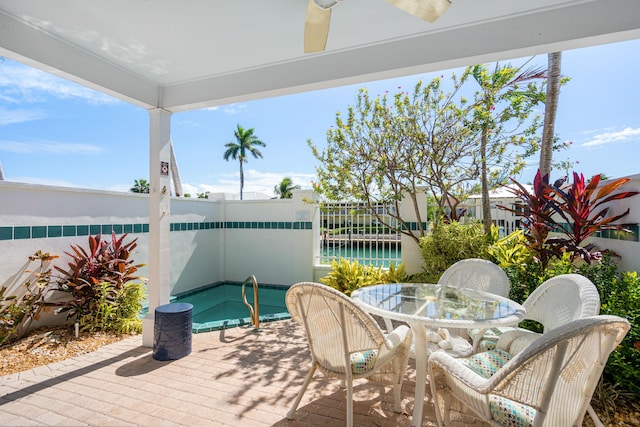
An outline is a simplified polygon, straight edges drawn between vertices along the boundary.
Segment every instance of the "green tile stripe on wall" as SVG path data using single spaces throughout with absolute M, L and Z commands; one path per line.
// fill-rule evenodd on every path
M 405 230 L 408 228 L 412 231 L 417 231 L 419 230 L 419 226 L 418 222 L 406 222 L 407 226 L 402 225 L 402 229 Z M 426 222 L 422 222 L 422 228 L 423 230 L 427 230 L 428 229 L 428 225 Z
M 0 227 L 0 240 L 11 240 L 45 238 L 69 237 L 95 235 L 100 233 L 110 235 L 113 230 L 117 235 L 126 234 L 149 233 L 149 224 L 93 224 L 91 225 L 68 225 L 6 226 Z M 312 230 L 312 223 L 305 221 L 286 222 L 256 221 L 249 222 L 190 222 L 170 223 L 170 232 L 224 229 L 263 229 L 286 230 Z
M 114 230 L 118 235 L 126 233 L 148 233 L 149 229 L 149 224 L 97 224 L 91 225 L 82 224 L 78 225 L 49 225 L 27 226 L 0 226 L 0 240 L 11 240 L 30 239 L 49 238 L 70 237 L 94 235 L 101 233 L 104 234 L 110 234 Z
M 109 224 L 75 225 L 0 226 L 0 240 L 12 240 L 46 238 L 69 237 L 95 235 L 100 233 L 109 234 L 114 231 L 118 234 L 137 234 L 149 232 L 149 224 L 138 224 Z M 312 223 L 305 221 L 284 222 L 268 221 L 250 221 L 244 222 L 229 221 L 225 222 L 190 222 L 170 223 L 170 232 L 224 229 L 262 229 L 285 230 L 312 230 Z M 603 230 L 596 233 L 595 237 L 638 242 L 640 241 L 640 224 L 624 224 L 626 231 L 620 230 Z M 409 222 L 408 227 L 414 231 L 418 230 L 418 222 Z M 427 223 L 422 223 L 423 229 L 427 229 Z
M 186 231 L 197 230 L 220 229 L 264 229 L 297 230 L 312 230 L 312 222 L 302 221 L 291 222 L 281 221 L 227 221 L 225 222 L 197 222 L 193 223 L 191 222 L 171 223 L 170 231 Z

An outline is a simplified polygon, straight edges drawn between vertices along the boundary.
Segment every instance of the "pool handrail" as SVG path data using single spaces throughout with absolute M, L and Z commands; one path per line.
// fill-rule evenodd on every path
M 259 317 L 258 291 L 258 283 L 254 275 L 250 275 L 242 284 L 242 296 L 243 302 L 249 311 L 251 321 L 254 326 L 255 330 L 259 330 L 259 326 L 260 322 Z M 246 296 L 246 292 L 245 285 L 251 281 L 253 287 L 254 299 L 254 306 L 252 307 L 247 300 Z

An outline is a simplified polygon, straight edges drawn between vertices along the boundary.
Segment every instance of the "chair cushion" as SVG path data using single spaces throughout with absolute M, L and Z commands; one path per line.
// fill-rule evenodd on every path
M 485 331 L 478 344 L 478 349 L 481 351 L 486 351 L 491 350 L 496 348 L 497 341 L 501 337 L 504 332 L 510 331 L 516 329 L 512 327 L 493 327 Z M 480 328 L 471 328 L 467 330 L 468 334 L 472 341 L 476 341 L 481 330 Z
M 351 369 L 353 374 L 363 374 L 371 371 L 374 369 L 377 359 L 378 354 L 378 350 L 374 349 L 369 350 L 365 350 L 360 352 L 355 352 L 350 354 Z
M 512 358 L 511 354 L 501 350 L 494 349 L 489 351 L 481 352 L 460 360 L 463 363 L 469 368 L 478 374 L 485 378 L 489 378 L 494 374 Z
M 507 427 L 528 427 L 532 426 L 536 412 L 534 408 L 497 395 L 489 395 L 489 405 L 492 418 L 501 425 Z

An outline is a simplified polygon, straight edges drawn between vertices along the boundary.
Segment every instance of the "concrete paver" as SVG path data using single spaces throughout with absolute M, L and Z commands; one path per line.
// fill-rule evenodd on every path
M 158 361 L 152 358 L 152 349 L 141 346 L 141 337 L 132 337 L 62 363 L 57 363 L 22 373 L 0 377 L 0 426 L 22 425 L 161 426 L 324 426 L 343 425 L 345 418 L 345 394 L 336 380 L 324 378 L 319 373 L 309 387 L 299 407 L 294 420 L 287 420 L 285 416 L 308 371 L 310 359 L 304 331 L 292 320 L 264 323 L 260 332 L 244 327 L 193 335 L 191 355 L 173 361 Z M 357 382 L 354 388 L 354 421 L 357 426 L 409 426 L 413 408 L 414 368 L 410 365 L 403 390 L 403 414 L 393 413 L 393 393 L 391 387 L 365 381 Z M 426 402 L 422 426 L 436 425 L 433 406 Z

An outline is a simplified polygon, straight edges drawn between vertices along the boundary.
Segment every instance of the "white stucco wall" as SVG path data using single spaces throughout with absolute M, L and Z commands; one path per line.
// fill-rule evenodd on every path
M 311 229 L 296 229 L 310 222 L 315 230 L 319 229 L 316 205 L 306 203 L 304 199 L 313 197 L 312 191 L 296 191 L 292 199 L 225 201 L 224 221 L 249 223 L 250 227 L 242 226 L 225 227 L 222 238 L 222 244 L 224 248 L 224 275 L 227 280 L 242 281 L 252 274 L 256 276 L 259 282 L 288 285 L 301 281 L 313 281 L 313 266 L 314 258 L 319 247 L 319 236 Z M 294 227 L 292 228 L 277 228 L 280 224 Z
M 260 283 L 285 284 L 313 280 L 313 263 L 319 247 L 319 237 L 312 231 L 319 229 L 316 205 L 305 203 L 304 199 L 313 197 L 312 191 L 296 191 L 292 200 L 226 200 L 224 195 L 217 195 L 219 200 L 172 198 L 170 209 L 171 220 L 170 243 L 170 288 L 173 295 L 225 280 L 242 281 L 253 273 Z M 71 243 L 87 247 L 88 235 L 51 237 L 50 230 L 76 234 L 77 226 L 95 230 L 90 233 L 94 236 L 104 225 L 108 227 L 117 226 L 117 235 L 123 234 L 125 227 L 148 226 L 148 195 L 35 185 L 0 181 L 0 284 L 4 283 L 21 271 L 29 256 L 40 250 L 61 256 L 54 264 L 66 265 L 64 253 L 69 251 Z M 138 238 L 138 247 L 132 257 L 136 263 L 148 263 L 148 227 L 147 231 L 130 233 L 129 239 Z M 239 221 L 252 223 L 254 227 L 237 227 Z M 148 267 L 143 267 L 139 272 L 141 276 L 148 277 Z M 286 224 L 286 228 L 271 227 L 271 223 Z M 43 236 L 34 238 L 33 233 L 44 232 Z
M 596 237 L 588 239 L 601 249 L 608 249 L 613 251 L 621 257 L 614 258 L 621 270 L 634 271 L 640 272 L 640 242 L 634 241 L 619 240 L 610 238 L 601 238 Z M 614 201 L 610 206 L 607 216 L 622 214 L 629 208 L 629 214 L 616 222 L 624 224 L 640 224 L 640 194 L 628 198 Z M 616 191 L 636 191 L 640 192 L 640 174 L 636 174 L 628 177 L 631 179 Z M 604 181 L 600 184 L 603 185 L 611 181 Z

